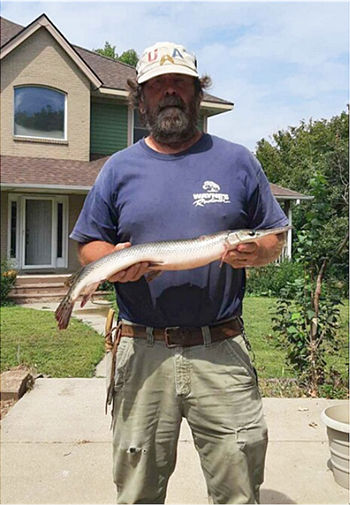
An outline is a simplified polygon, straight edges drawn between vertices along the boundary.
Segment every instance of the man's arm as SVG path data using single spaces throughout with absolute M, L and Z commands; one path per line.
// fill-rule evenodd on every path
M 107 242 L 101 241 L 94 241 L 87 243 L 78 245 L 78 258 L 81 264 L 84 266 L 98 259 L 117 250 L 123 249 L 131 246 L 130 242 L 117 244 L 116 246 Z M 128 268 L 119 272 L 108 280 L 111 282 L 131 282 L 139 280 L 144 275 L 148 272 L 149 263 L 138 263 Z
M 238 245 L 237 248 L 229 252 L 223 260 L 234 268 L 243 268 L 248 266 L 253 267 L 258 267 L 266 265 L 272 262 L 278 258 L 283 248 L 286 241 L 286 233 L 276 235 L 269 235 L 256 242 L 251 242 Z

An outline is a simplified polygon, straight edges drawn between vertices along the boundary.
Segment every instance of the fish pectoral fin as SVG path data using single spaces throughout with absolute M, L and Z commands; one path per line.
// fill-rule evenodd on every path
M 102 281 L 101 281 L 91 284 L 85 288 L 82 300 L 80 305 L 82 309 L 91 297 L 94 292 L 95 292 Z
M 155 262 L 157 261 L 151 261 L 149 262 L 148 263 L 150 268 L 151 268 L 164 265 L 166 263 L 162 261 Z
M 154 270 L 145 275 L 146 280 L 148 283 L 152 281 L 156 278 L 160 276 L 163 272 L 162 270 Z
M 221 258 L 221 261 L 219 266 L 220 268 L 222 267 L 225 260 L 230 250 L 229 247 L 228 243 L 227 245 L 226 243 L 224 252 Z

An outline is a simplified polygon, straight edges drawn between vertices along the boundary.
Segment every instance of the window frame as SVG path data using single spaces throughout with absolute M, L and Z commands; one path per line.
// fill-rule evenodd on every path
M 136 144 L 134 143 L 138 141 L 135 141 L 135 128 L 137 128 L 139 130 L 144 130 L 146 134 L 145 136 L 148 136 L 149 134 L 149 130 L 145 127 L 140 127 L 135 125 L 135 116 L 138 112 L 138 110 L 137 108 L 133 108 L 132 111 L 131 120 L 132 118 L 132 126 L 131 130 L 132 134 L 132 144 Z
M 45 141 L 62 142 L 66 142 L 68 139 L 68 134 L 67 130 L 68 122 L 68 117 L 67 119 L 68 112 L 67 101 L 68 95 L 65 91 L 49 86 L 40 85 L 34 84 L 22 85 L 14 86 L 13 90 L 13 107 L 12 111 L 13 115 L 13 137 L 17 139 L 41 140 Z M 47 89 L 59 93 L 64 96 L 64 125 L 63 138 L 58 138 L 47 136 L 34 136 L 22 134 L 15 134 L 15 116 L 16 112 L 15 107 L 15 98 L 17 89 L 22 89 L 24 88 L 38 88 Z

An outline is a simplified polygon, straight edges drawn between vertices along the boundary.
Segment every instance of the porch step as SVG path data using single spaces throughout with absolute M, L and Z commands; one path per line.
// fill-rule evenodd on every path
M 10 293 L 9 298 L 14 302 L 23 304 L 28 303 L 39 302 L 60 302 L 65 295 L 67 291 L 62 292 L 56 291 L 57 292 L 47 293 L 36 292 L 30 293 Z M 92 296 L 92 300 L 102 300 L 107 295 L 111 293 L 107 291 L 96 291 Z M 80 295 L 78 299 L 83 298 Z
M 30 275 L 21 275 L 17 276 L 15 285 L 12 289 L 9 295 L 10 299 L 18 303 L 29 303 L 37 301 L 44 301 L 49 302 L 60 301 L 66 294 L 69 288 L 64 284 L 71 275 L 72 274 L 57 274 L 37 275 L 34 274 Z M 98 291 L 93 294 L 93 299 L 103 299 L 108 292 L 104 291 Z
M 57 293 L 63 295 L 67 293 L 68 287 L 61 283 L 39 283 L 37 284 L 31 284 L 15 285 L 12 290 L 11 294 L 15 295 L 16 294 L 29 294 L 39 292 L 43 294 Z
M 23 286 L 29 284 L 55 284 L 60 283 L 58 284 L 64 285 L 65 281 L 72 275 L 70 274 L 32 274 L 30 275 L 17 275 L 16 280 L 16 286 Z

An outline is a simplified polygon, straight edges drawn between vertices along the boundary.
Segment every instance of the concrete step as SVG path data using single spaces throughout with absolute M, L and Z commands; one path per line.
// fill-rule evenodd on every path
M 72 274 L 46 274 L 38 275 L 34 274 L 32 275 L 18 275 L 16 278 L 15 286 L 20 286 L 36 284 L 51 284 L 51 283 L 55 284 L 59 283 L 63 285 Z
M 41 284 L 26 284 L 18 286 L 14 286 L 11 291 L 11 294 L 15 295 L 16 294 L 30 294 L 34 292 L 39 292 L 43 294 L 60 293 L 66 293 L 69 288 L 62 283 L 43 283 Z
M 67 291 L 55 291 L 51 293 L 43 293 L 39 291 L 38 292 L 26 293 L 10 293 L 9 298 L 10 299 L 17 303 L 24 303 L 22 304 L 37 302 L 52 302 L 57 301 L 57 302 L 61 301 L 64 296 L 66 295 Z M 106 291 L 98 291 L 92 295 L 92 299 L 95 300 L 104 299 L 104 296 L 110 293 Z M 78 298 L 80 299 L 83 297 L 81 296 Z

